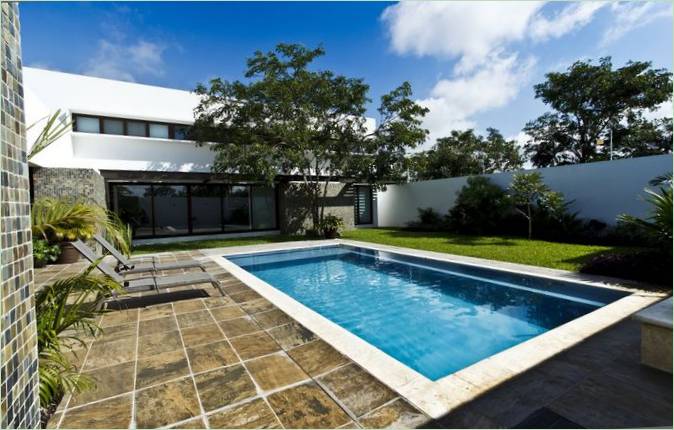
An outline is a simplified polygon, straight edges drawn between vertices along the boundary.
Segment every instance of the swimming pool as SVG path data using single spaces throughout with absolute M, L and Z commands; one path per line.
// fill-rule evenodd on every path
M 335 245 L 307 249 L 278 251 L 229 256 L 225 258 L 248 272 L 431 380 L 437 380 L 588 313 L 629 294 L 622 291 L 503 271 L 347 245 Z

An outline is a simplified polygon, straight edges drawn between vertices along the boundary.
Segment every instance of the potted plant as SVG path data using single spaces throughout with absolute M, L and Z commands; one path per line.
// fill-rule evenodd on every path
M 41 237 L 50 244 L 57 244 L 61 251 L 56 264 L 72 263 L 78 261 L 80 256 L 76 249 L 72 246 L 71 242 L 79 239 L 84 240 L 90 240 L 98 232 L 105 232 L 111 242 L 127 255 L 129 250 L 128 228 L 104 208 L 95 204 L 67 199 L 41 198 L 34 202 L 31 213 L 32 221 L 32 230 L 34 237 Z
M 341 231 L 344 227 L 344 223 L 341 217 L 329 214 L 322 217 L 324 218 L 319 222 L 319 230 L 323 235 L 327 239 L 333 239 L 339 237 Z
M 46 240 L 42 239 L 33 239 L 33 255 L 34 267 L 37 268 L 43 267 L 48 264 L 56 262 L 61 252 L 60 246 L 56 244 L 50 245 Z

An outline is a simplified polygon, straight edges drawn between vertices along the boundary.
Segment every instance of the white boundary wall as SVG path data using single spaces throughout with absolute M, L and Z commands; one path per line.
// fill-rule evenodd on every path
M 573 200 L 570 210 L 579 212 L 579 218 L 596 219 L 614 225 L 617 214 L 626 213 L 641 217 L 648 216 L 648 206 L 645 202 L 643 190 L 653 177 L 672 171 L 672 154 L 635 158 L 528 170 L 528 172 L 538 171 L 543 175 L 545 183 L 555 191 L 562 192 L 567 200 Z M 417 208 L 431 207 L 444 216 L 453 205 L 457 194 L 466 183 L 467 177 L 452 178 L 424 181 L 388 186 L 386 191 L 378 192 L 376 201 L 378 227 L 400 227 L 418 219 Z M 505 189 L 511 184 L 512 172 L 485 175 L 494 183 Z

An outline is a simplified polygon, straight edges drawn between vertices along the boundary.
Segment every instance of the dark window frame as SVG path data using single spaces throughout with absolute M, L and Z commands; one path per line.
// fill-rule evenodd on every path
M 118 213 L 118 208 L 114 196 L 114 186 L 128 186 L 135 185 L 150 186 L 151 192 L 151 213 L 152 235 L 134 236 L 133 239 L 165 238 L 187 236 L 204 236 L 218 234 L 234 234 L 252 232 L 278 231 L 280 229 L 279 208 L 278 200 L 279 196 L 279 185 L 274 186 L 275 209 L 274 214 L 274 228 L 258 229 L 253 229 L 252 192 L 252 188 L 256 186 L 265 186 L 262 184 L 238 183 L 213 183 L 209 184 L 190 182 L 156 182 L 117 181 L 108 183 L 109 206 L 116 213 Z M 171 186 L 187 186 L 187 209 L 188 233 L 181 235 L 159 235 L 156 233 L 155 204 L 154 199 L 155 195 L 154 185 Z M 193 232 L 193 221 L 191 217 L 192 205 L 192 186 L 199 186 L 202 185 L 218 185 L 220 189 L 220 230 L 214 230 L 206 232 L 196 233 Z M 249 228 L 238 230 L 225 230 L 224 207 L 224 201 L 226 190 L 234 186 L 245 186 L 248 190 Z
M 168 140 L 186 140 L 184 139 L 175 139 L 175 127 L 191 127 L 191 124 L 177 123 L 173 123 L 161 121 L 153 121 L 138 119 L 109 116 L 96 115 L 76 113 L 72 113 L 72 117 L 74 121 L 73 131 L 78 132 L 92 134 L 104 134 L 108 136 L 120 136 L 141 137 L 153 139 L 161 139 L 163 138 L 151 137 L 149 132 L 150 124 L 166 125 L 168 128 Z M 82 117 L 98 119 L 99 123 L 99 133 L 79 131 L 77 125 L 77 117 Z M 117 120 L 123 122 L 123 134 L 108 134 L 104 133 L 104 120 Z M 141 136 L 128 134 L 128 122 L 132 122 L 143 123 L 145 126 L 145 134 Z
M 373 224 L 373 193 L 372 186 L 368 185 L 354 185 L 354 202 L 355 216 L 354 225 L 368 225 Z M 360 212 L 360 207 L 359 190 L 363 188 L 368 190 L 370 204 L 369 217 L 367 222 L 361 222 L 359 214 Z

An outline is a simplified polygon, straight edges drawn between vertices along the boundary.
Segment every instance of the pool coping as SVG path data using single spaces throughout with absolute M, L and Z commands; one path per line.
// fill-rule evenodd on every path
M 665 292 L 644 291 L 635 283 L 604 277 L 504 262 L 348 240 L 335 239 L 322 241 L 304 241 L 210 249 L 201 251 L 222 267 L 317 335 L 326 342 L 359 365 L 432 418 L 438 418 L 506 381 L 528 370 L 667 296 Z M 435 381 L 429 379 L 350 332 L 226 259 L 227 256 L 330 246 L 340 244 L 349 245 L 376 250 L 394 252 L 429 259 L 483 267 L 605 288 L 631 292 L 631 294 L 578 318 L 491 356 Z

